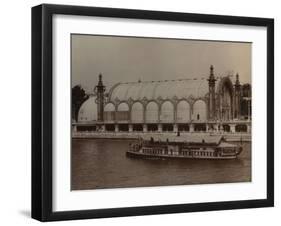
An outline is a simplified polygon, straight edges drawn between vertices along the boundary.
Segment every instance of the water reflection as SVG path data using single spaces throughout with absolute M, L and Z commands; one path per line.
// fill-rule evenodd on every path
M 251 144 L 248 142 L 243 143 L 243 151 L 238 159 L 228 160 L 210 160 L 188 159 L 139 159 L 126 157 L 126 151 L 130 142 L 129 140 L 114 140 L 74 139 L 72 142 L 72 165 L 71 180 L 72 190 L 107 188 L 158 186 L 215 183 L 238 182 L 246 182 L 251 181 Z

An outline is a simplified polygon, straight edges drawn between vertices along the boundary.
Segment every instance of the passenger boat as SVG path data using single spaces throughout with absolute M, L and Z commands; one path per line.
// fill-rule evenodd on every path
M 155 158 L 171 158 L 194 159 L 235 159 L 242 151 L 242 146 L 234 144 L 227 143 L 222 136 L 208 135 L 210 136 L 188 135 L 173 135 L 169 134 L 165 135 L 161 134 L 162 135 L 152 135 L 154 136 L 145 135 L 141 137 L 136 142 L 129 144 L 129 149 L 126 153 L 127 156 L 132 157 Z

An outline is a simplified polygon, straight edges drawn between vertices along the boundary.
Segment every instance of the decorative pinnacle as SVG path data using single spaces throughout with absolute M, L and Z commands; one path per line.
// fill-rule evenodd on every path
M 208 81 L 212 82 L 216 81 L 215 77 L 214 76 L 214 68 L 212 64 L 210 67 L 210 75 Z
M 212 64 L 210 67 L 210 75 L 214 75 L 214 68 Z
M 99 74 L 99 81 L 97 86 L 99 90 L 100 88 L 100 90 L 105 88 L 105 86 L 103 84 L 102 78 L 102 74 Z
M 99 86 L 103 86 L 102 78 L 102 74 L 100 72 L 99 77 L 98 87 Z
M 236 80 L 235 84 L 236 86 L 240 86 L 239 75 L 237 72 L 236 76 Z

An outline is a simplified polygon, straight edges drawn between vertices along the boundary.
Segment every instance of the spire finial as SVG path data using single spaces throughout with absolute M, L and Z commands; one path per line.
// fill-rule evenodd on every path
M 215 81 L 214 72 L 214 68 L 212 64 L 210 67 L 210 70 L 209 81 Z
M 101 86 L 99 87 L 103 86 L 102 76 L 101 72 L 98 77 L 99 77 L 98 86 Z
M 235 84 L 236 86 L 240 86 L 239 75 L 237 72 L 236 76 L 236 80 Z
M 214 68 L 212 64 L 210 67 L 210 75 L 214 75 Z

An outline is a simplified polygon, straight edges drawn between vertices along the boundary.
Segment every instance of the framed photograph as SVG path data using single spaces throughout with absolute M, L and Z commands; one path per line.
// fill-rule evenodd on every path
M 266 207 L 274 206 L 274 19 L 152 11 L 43 4 L 32 8 L 32 217 L 41 221 L 47 221 L 175 213 L 186 212 Z

